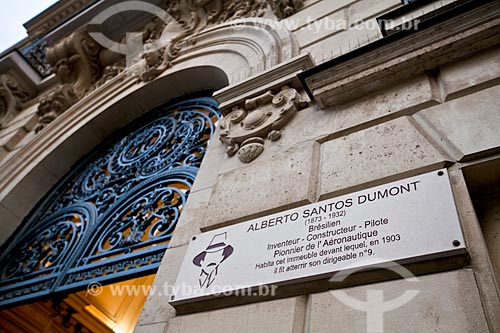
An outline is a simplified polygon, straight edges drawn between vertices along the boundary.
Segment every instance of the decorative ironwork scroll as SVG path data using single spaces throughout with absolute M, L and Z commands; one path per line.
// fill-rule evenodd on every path
M 5 248 L 0 258 L 0 307 L 28 299 L 41 297 L 50 293 L 83 289 L 91 282 L 108 282 L 155 272 L 167 247 L 200 165 L 208 143 L 212 136 L 219 118 L 216 102 L 211 98 L 197 98 L 167 107 L 162 107 L 135 121 L 134 129 L 126 128 L 119 137 L 98 149 L 77 165 L 71 173 L 57 185 L 29 216 Z

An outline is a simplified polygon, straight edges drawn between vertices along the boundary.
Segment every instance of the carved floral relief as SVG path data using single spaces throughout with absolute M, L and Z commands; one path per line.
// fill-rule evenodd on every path
M 302 0 L 256 0 L 244 1 L 222 0 L 174 0 L 166 2 L 166 11 L 181 25 L 181 30 L 178 35 L 172 38 L 165 47 L 148 47 L 159 41 L 165 26 L 164 22 L 156 18 L 144 27 L 143 36 L 146 51 L 139 57 L 144 60 L 144 67 L 140 76 L 141 81 L 150 81 L 172 66 L 172 62 L 180 56 L 181 52 L 195 43 L 195 37 L 207 27 L 237 19 L 252 17 L 262 17 L 272 9 L 278 18 L 284 18 L 297 12 L 303 5 Z M 43 98 L 38 111 L 41 121 L 38 131 L 87 94 L 118 74 L 123 70 L 123 58 L 106 49 L 94 40 L 88 33 L 85 27 L 75 31 L 52 46 L 46 49 L 46 58 L 56 76 L 62 84 L 52 92 Z M 248 156 L 252 156 L 261 149 L 259 143 L 255 143 L 244 149 L 255 148 Z M 0 100 L 0 108 L 6 103 Z M 50 106 L 55 109 L 49 110 Z
M 39 106 L 37 112 L 39 119 L 38 124 L 35 128 L 35 132 L 37 133 L 40 131 L 75 103 L 79 100 L 78 96 L 75 92 L 73 86 L 69 84 L 64 84 L 57 87 L 55 91 L 49 95 L 41 98 Z
M 13 118 L 22 108 L 23 103 L 27 102 L 31 97 L 29 93 L 21 86 L 14 76 L 7 74 L 2 74 L 0 77 L 0 128 Z
M 172 65 L 172 61 L 178 57 L 183 48 L 192 44 L 192 37 L 210 25 L 217 24 L 245 17 L 260 17 L 264 15 L 268 5 L 266 0 L 239 1 L 227 0 L 173 0 L 168 3 L 166 10 L 182 27 L 182 32 L 171 40 L 167 46 L 149 52 L 145 52 L 142 57 L 145 61 L 146 66 L 144 71 L 141 75 L 141 81 L 148 81 L 152 80 Z

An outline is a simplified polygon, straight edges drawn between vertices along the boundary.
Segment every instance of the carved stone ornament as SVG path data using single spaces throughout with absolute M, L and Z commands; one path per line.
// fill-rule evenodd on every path
M 94 83 L 98 81 L 101 76 L 103 69 L 99 61 L 99 57 L 102 47 L 93 39 L 89 35 L 85 29 L 81 29 L 74 32 L 60 41 L 52 47 L 47 48 L 46 54 L 46 58 L 60 82 L 64 84 L 72 84 L 75 93 L 79 96 L 83 96 L 92 85 Z
M 302 0 L 268 0 L 276 16 L 281 19 L 288 17 L 296 13 L 302 8 L 304 4 Z
M 171 40 L 167 46 L 162 48 L 143 53 L 142 58 L 145 59 L 145 69 L 141 76 L 141 81 L 149 81 L 153 79 L 171 66 L 173 60 L 177 58 L 185 47 L 192 44 L 190 38 L 210 25 L 218 24 L 236 19 L 250 17 L 260 17 L 264 15 L 268 5 L 267 0 L 236 1 L 232 0 L 173 0 L 168 2 L 166 11 L 182 26 L 182 32 Z M 154 41 L 151 38 L 149 42 Z
M 275 95 L 270 91 L 255 98 L 246 100 L 243 108 L 237 106 L 226 116 L 222 120 L 220 126 L 221 130 L 220 139 L 227 147 L 226 153 L 230 156 L 237 154 L 240 160 L 245 163 L 249 163 L 258 157 L 264 150 L 265 137 L 272 141 L 280 140 L 282 128 L 291 120 L 295 113 L 307 105 L 307 103 L 302 101 L 299 93 L 295 89 L 285 86 Z
M 57 87 L 55 91 L 41 99 L 37 112 L 39 117 L 38 124 L 35 128 L 35 132 L 38 133 L 40 131 L 70 107 L 79 100 L 79 99 L 73 88 L 73 86 L 69 84 L 64 84 Z
M 124 67 L 122 63 L 123 57 L 109 50 L 102 48 L 88 33 L 86 29 L 79 29 L 61 40 L 53 46 L 46 49 L 46 58 L 61 84 L 49 95 L 42 97 L 38 110 L 39 122 L 35 129 L 37 133 L 66 110 L 87 94 L 117 75 L 122 71 Z
M 52 46 L 47 48 L 46 55 L 47 60 L 52 67 L 52 70 L 62 84 L 71 84 L 76 94 L 81 98 L 87 93 L 117 75 L 124 69 L 123 56 L 103 47 L 94 40 L 88 33 L 86 29 L 79 29 Z
M 30 94 L 21 87 L 15 77 L 9 74 L 2 74 L 0 77 L 0 128 L 6 125 L 6 123 L 12 119 L 22 108 L 23 103 L 27 102 L 30 98 Z

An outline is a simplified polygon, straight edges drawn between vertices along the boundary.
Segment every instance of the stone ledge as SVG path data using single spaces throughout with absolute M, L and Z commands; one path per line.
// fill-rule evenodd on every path
M 315 99 L 321 108 L 332 106 L 362 96 L 413 76 L 465 57 L 471 54 L 500 43 L 500 8 L 490 0 L 472 8 L 457 8 L 453 18 L 436 22 L 430 22 L 419 31 L 402 31 L 377 41 L 304 72 L 298 75 L 306 87 L 311 98 Z
M 498 46 L 480 53 L 473 57 L 443 67 L 440 71 L 439 78 L 443 85 L 446 100 L 456 99 L 475 92 L 500 84 L 500 48 Z
M 232 107 L 247 99 L 254 97 L 274 88 L 280 87 L 288 84 L 290 87 L 302 90 L 299 82 L 297 78 L 297 74 L 314 66 L 313 61 L 309 54 L 303 54 L 294 58 L 287 62 L 281 64 L 237 84 L 221 89 L 214 94 L 214 98 L 220 103 L 219 109 L 222 114 L 226 115 L 230 112 Z

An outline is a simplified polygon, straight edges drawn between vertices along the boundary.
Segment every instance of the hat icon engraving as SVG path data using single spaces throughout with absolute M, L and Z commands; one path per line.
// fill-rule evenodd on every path
M 226 244 L 227 232 L 214 235 L 210 243 L 205 250 L 201 252 L 193 258 L 193 264 L 201 268 L 201 272 L 199 278 L 200 287 L 209 287 L 214 281 L 218 273 L 218 269 L 221 263 L 223 262 L 233 253 L 234 249 L 231 245 Z

